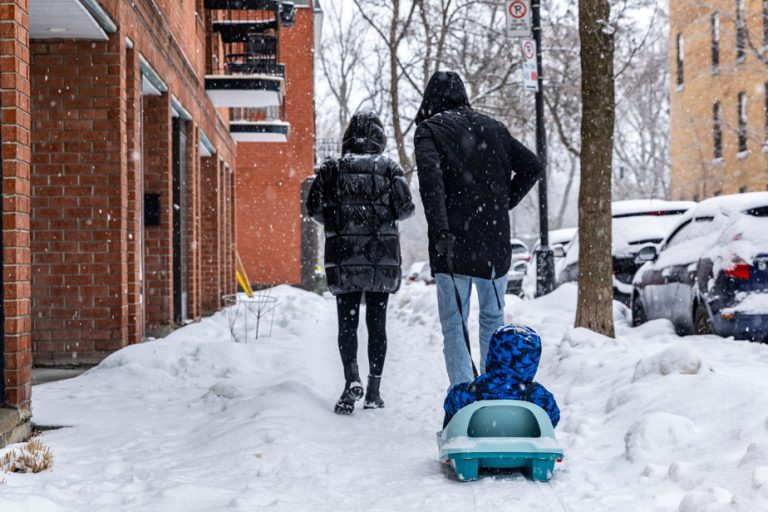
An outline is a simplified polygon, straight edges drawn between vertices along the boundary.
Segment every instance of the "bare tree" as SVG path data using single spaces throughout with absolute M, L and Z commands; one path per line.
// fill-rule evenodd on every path
M 388 58 L 388 66 L 389 110 L 399 162 L 409 177 L 413 166 L 406 144 L 406 130 L 403 125 L 401 106 L 401 79 L 407 80 L 416 90 L 418 86 L 411 76 L 411 66 L 406 66 L 400 59 L 399 52 L 411 30 L 418 5 L 418 1 L 412 0 L 408 6 L 406 0 L 353 0 L 361 16 L 368 24 L 373 31 L 377 35 Z
M 337 104 L 338 112 L 339 133 L 343 133 L 351 116 L 351 106 L 352 96 L 358 83 L 364 48 L 360 41 L 365 41 L 367 27 L 357 10 L 348 15 L 342 2 L 326 4 L 325 10 L 330 29 L 326 33 L 330 35 L 323 40 L 319 53 L 319 62 L 330 91 Z
M 581 45 L 582 95 L 581 154 L 581 182 L 579 200 L 579 293 L 576 320 L 576 326 L 587 328 L 613 338 L 614 332 L 612 309 L 613 298 L 611 246 L 612 242 L 611 183 L 615 110 L 614 59 L 614 27 L 611 22 L 611 6 L 609 0 L 579 0 L 579 30 Z

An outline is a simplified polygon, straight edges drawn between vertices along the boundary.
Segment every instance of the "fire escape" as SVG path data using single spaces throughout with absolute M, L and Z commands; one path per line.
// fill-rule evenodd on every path
M 286 142 L 291 128 L 284 118 L 285 66 L 279 62 L 279 36 L 281 28 L 292 27 L 295 19 L 295 7 L 293 2 L 274 0 L 205 0 L 204 7 L 209 10 L 211 49 L 209 65 L 210 74 L 206 75 L 205 83 L 208 94 L 215 107 L 230 108 L 230 131 L 235 141 L 248 142 Z

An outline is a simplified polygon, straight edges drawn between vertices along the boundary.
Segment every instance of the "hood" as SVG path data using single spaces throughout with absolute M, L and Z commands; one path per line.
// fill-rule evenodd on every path
M 424 94 L 422 103 L 420 107 L 415 121 L 417 125 L 437 114 L 445 111 L 455 109 L 463 106 L 468 107 L 470 106 L 464 83 L 457 73 L 449 71 L 438 71 L 430 78 Z
M 519 325 L 511 324 L 500 328 L 495 331 L 490 341 L 489 350 L 486 361 L 486 373 L 500 373 L 505 375 L 505 380 L 523 383 L 533 382 L 541 356 L 541 340 L 539 336 L 533 329 Z
M 383 152 L 386 146 L 386 137 L 382 123 L 378 116 L 372 111 L 361 111 L 354 114 L 343 136 L 342 150 L 342 154 L 354 153 L 355 154 L 379 154 Z

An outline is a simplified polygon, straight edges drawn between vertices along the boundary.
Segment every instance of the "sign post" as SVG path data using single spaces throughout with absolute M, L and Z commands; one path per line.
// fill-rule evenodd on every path
M 530 0 L 505 0 L 505 11 L 507 26 L 507 32 L 510 38 L 527 38 L 531 37 L 531 11 Z
M 554 291 L 555 281 L 554 254 L 549 245 L 547 178 L 548 158 L 544 106 L 544 95 L 542 73 L 543 69 L 541 47 L 541 0 L 532 0 L 531 8 L 534 40 L 535 44 L 536 73 L 536 142 L 537 154 L 543 165 L 544 173 L 538 184 L 540 231 L 540 246 L 535 256 L 537 267 L 537 283 L 536 296 L 542 296 Z

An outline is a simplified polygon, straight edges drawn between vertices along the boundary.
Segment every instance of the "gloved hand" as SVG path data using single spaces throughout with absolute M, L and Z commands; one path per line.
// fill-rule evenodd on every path
M 449 231 L 444 231 L 439 234 L 437 239 L 435 243 L 435 248 L 439 256 L 452 256 L 455 243 L 455 238 Z

